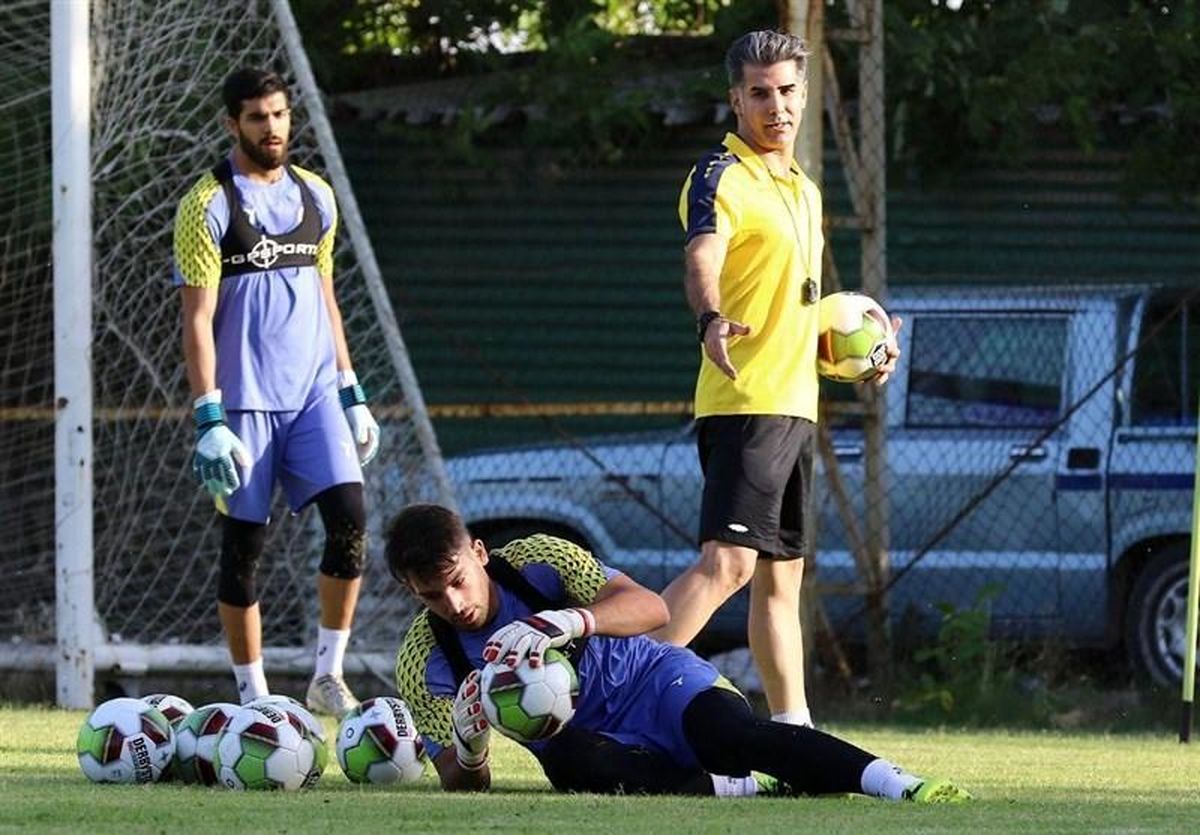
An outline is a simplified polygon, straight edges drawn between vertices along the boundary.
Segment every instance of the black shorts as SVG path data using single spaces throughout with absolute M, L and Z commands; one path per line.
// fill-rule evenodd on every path
M 700 518 L 700 544 L 712 540 L 758 549 L 761 557 L 789 560 L 807 556 L 814 552 L 815 505 L 813 491 L 816 424 L 804 418 L 768 415 L 717 415 L 698 419 L 697 443 L 701 467 L 705 477 Z

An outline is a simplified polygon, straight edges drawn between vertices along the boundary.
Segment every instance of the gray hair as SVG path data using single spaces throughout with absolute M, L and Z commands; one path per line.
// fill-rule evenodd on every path
M 767 66 L 789 60 L 795 61 L 798 74 L 802 76 L 806 70 L 807 58 L 810 53 L 804 39 L 798 36 L 769 30 L 751 31 L 738 38 L 730 47 L 726 54 L 725 63 L 730 86 L 737 86 L 742 82 L 745 65 Z

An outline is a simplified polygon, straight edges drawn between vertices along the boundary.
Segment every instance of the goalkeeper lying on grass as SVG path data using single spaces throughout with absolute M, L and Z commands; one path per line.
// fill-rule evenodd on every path
M 411 505 L 396 516 L 387 535 L 386 552 L 390 572 L 427 607 L 413 621 L 399 650 L 396 670 L 397 690 L 411 707 L 445 790 L 486 790 L 490 784 L 488 753 L 490 729 L 481 707 L 478 669 L 498 659 L 514 667 L 525 658 L 535 665 L 548 648 L 560 648 L 572 658 L 581 684 L 574 717 L 556 736 L 525 746 L 536 756 L 554 788 L 563 791 L 636 794 L 754 795 L 760 788 L 751 771 L 763 773 L 796 794 L 861 793 L 886 799 L 951 803 L 971 798 L 967 792 L 947 780 L 923 780 L 864 750 L 818 730 L 756 718 L 745 700 L 706 662 L 688 650 L 653 641 L 644 634 L 667 623 L 669 613 L 661 598 L 570 542 L 542 534 L 516 540 L 490 554 L 453 511 L 437 505 Z

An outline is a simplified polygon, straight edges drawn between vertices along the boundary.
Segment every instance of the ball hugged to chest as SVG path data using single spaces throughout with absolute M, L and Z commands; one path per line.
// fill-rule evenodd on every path
M 480 680 L 482 706 L 488 722 L 503 734 L 519 742 L 531 742 L 551 738 L 573 717 L 579 690 L 579 681 L 573 666 L 566 656 L 557 650 L 551 649 L 544 654 L 541 665 L 535 668 L 524 662 L 513 668 L 501 663 L 491 663 L 483 669 Z

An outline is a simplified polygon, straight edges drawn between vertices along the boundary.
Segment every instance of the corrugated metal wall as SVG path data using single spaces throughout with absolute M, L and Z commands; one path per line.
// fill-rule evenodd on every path
M 724 133 L 720 126 L 693 127 L 675 134 L 668 146 L 630 152 L 624 165 L 563 172 L 543 155 L 516 150 L 484 151 L 478 162 L 466 164 L 437 145 L 444 136 L 430 129 L 425 145 L 385 124 L 349 122 L 337 126 L 339 141 L 443 447 L 450 453 L 466 448 L 597 432 L 678 425 L 692 389 L 698 352 L 681 288 L 681 234 L 675 210 L 679 187 L 692 162 Z M 962 177 L 952 186 L 923 191 L 891 181 L 888 205 L 889 274 L 891 283 L 1055 283 L 1151 281 L 1184 284 L 1194 280 L 1200 253 L 1200 215 L 1175 209 L 1158 197 L 1128 207 L 1119 200 L 1121 161 L 1118 155 L 1047 151 L 1019 170 L 980 169 Z M 855 232 L 836 228 L 830 236 L 839 273 L 846 287 L 858 283 Z M 826 155 L 826 212 L 847 216 L 850 206 L 835 153 Z

